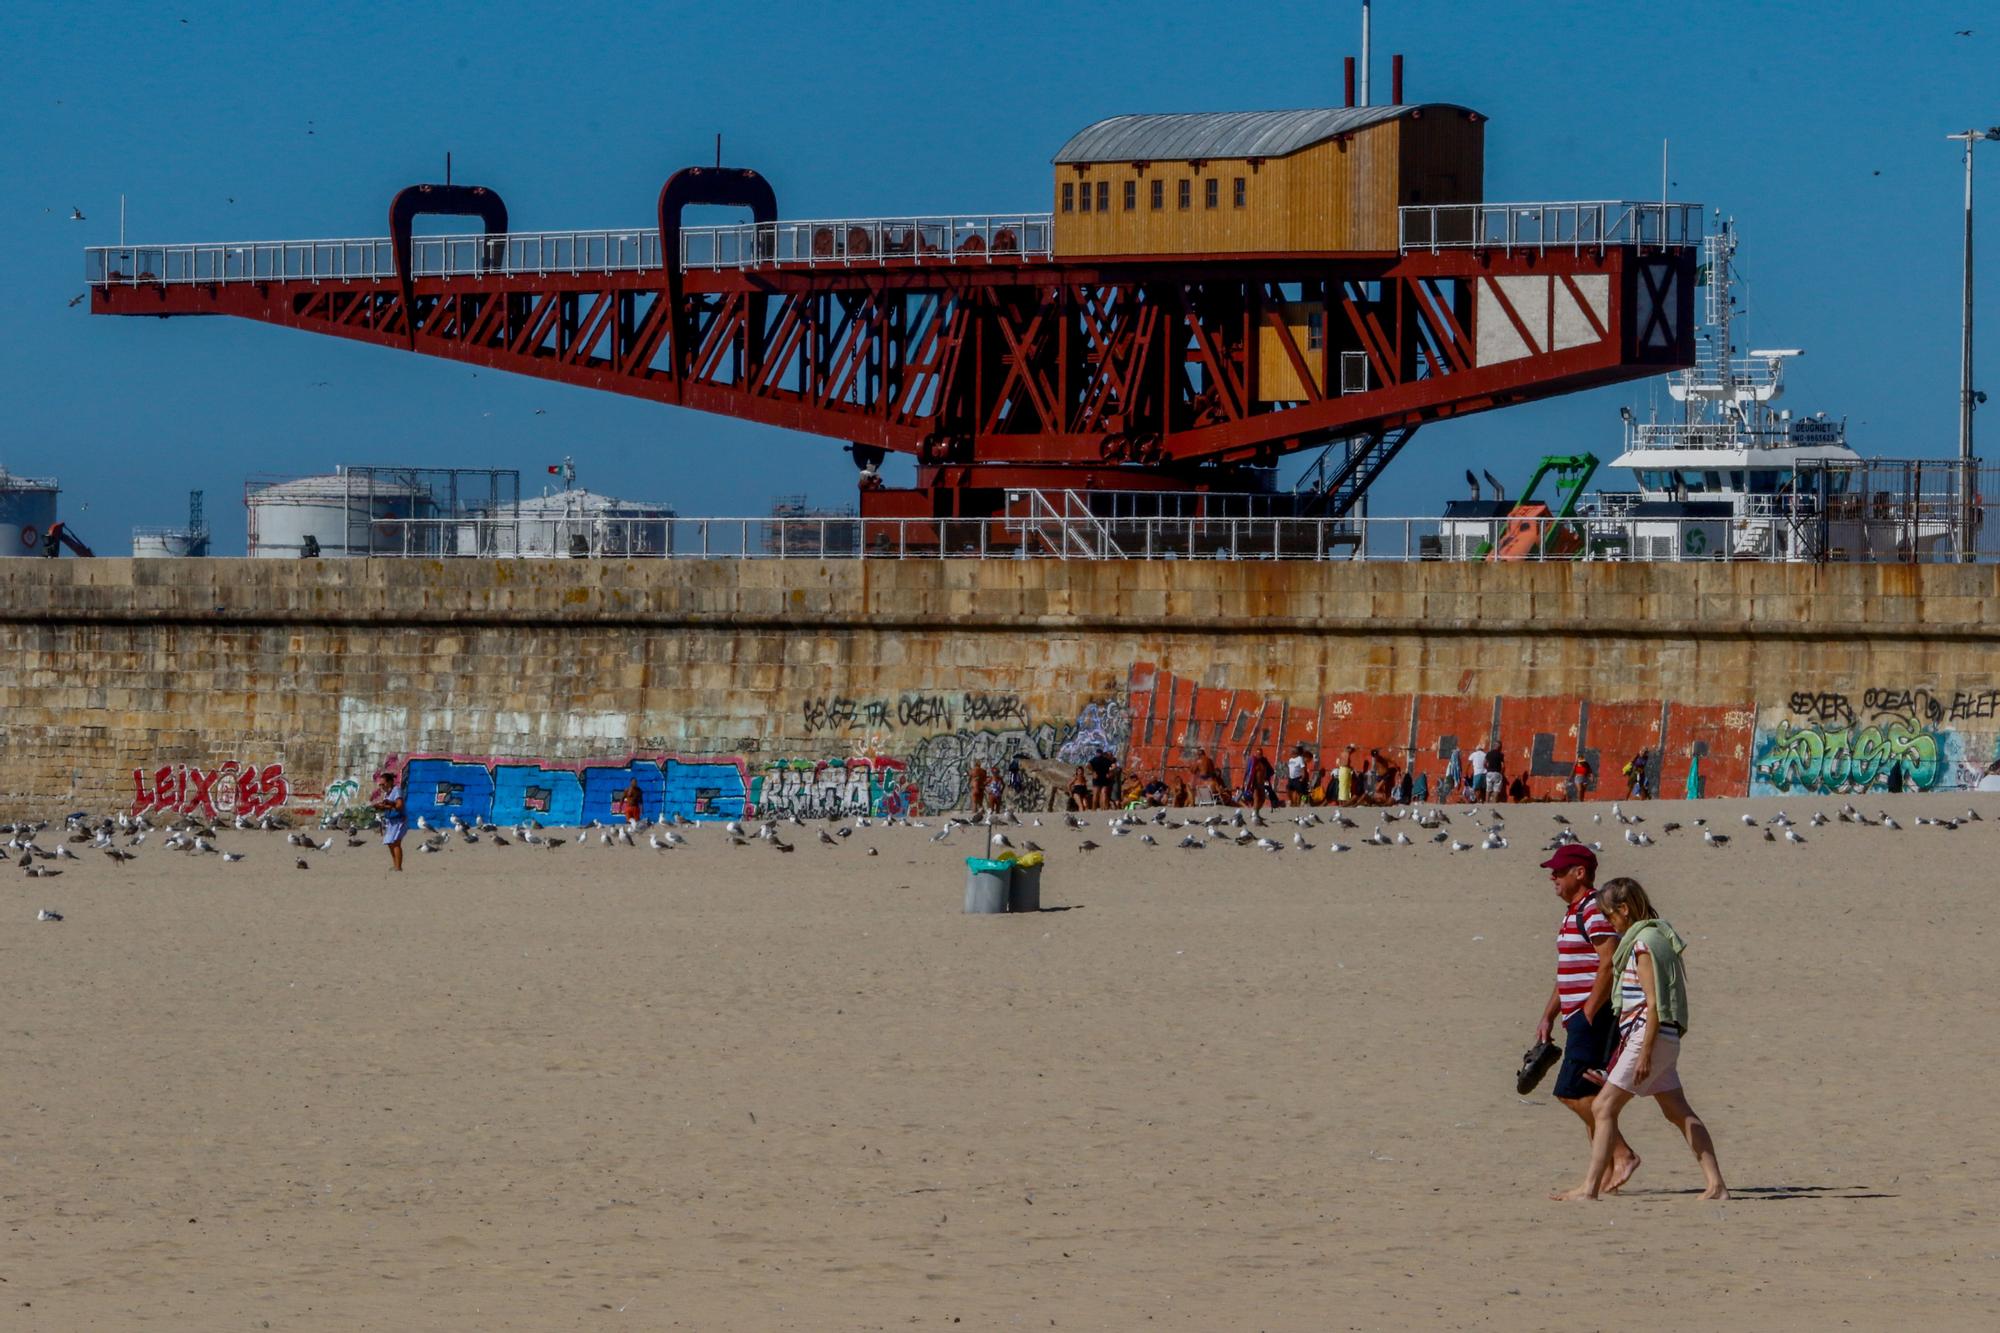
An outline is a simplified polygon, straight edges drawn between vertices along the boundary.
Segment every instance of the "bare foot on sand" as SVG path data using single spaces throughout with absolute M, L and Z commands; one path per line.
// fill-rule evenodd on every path
M 1705 1200 L 1727 1201 L 1731 1196 L 1725 1186 L 1718 1186 L 1712 1189 L 1706 1190 L 1698 1197 Z
M 1601 1192 L 1607 1194 L 1616 1193 L 1636 1172 L 1642 1163 L 1641 1157 L 1634 1152 L 1621 1159 L 1615 1157 L 1607 1172 L 1606 1178 L 1601 1187 Z
M 1553 1193 L 1549 1196 L 1552 1201 L 1564 1202 L 1575 1201 L 1594 1201 L 1598 1198 L 1597 1194 L 1591 1191 L 1586 1187 L 1578 1187 L 1568 1191 Z

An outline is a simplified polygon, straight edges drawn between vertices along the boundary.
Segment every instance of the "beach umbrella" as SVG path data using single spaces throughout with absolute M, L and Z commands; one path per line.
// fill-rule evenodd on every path
M 1699 754 L 1690 754 L 1690 764 L 1686 786 L 1686 798 L 1690 800 L 1699 799 L 1701 795 L 1702 782 L 1700 774 Z

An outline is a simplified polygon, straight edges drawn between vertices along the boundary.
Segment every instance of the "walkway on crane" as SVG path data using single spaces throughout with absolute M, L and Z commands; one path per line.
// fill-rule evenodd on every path
M 682 269 L 948 266 L 1040 262 L 1052 258 L 1052 216 L 1046 212 L 804 220 L 684 228 L 679 232 Z M 1400 210 L 1401 253 L 1431 253 L 1453 249 L 1532 250 L 1689 245 L 1700 235 L 1702 205 L 1624 200 L 1408 206 Z M 391 237 L 87 247 L 86 280 L 92 287 L 287 282 L 398 281 Z M 656 272 L 664 266 L 658 228 L 624 229 L 412 236 L 410 276 L 417 278 L 508 277 Z

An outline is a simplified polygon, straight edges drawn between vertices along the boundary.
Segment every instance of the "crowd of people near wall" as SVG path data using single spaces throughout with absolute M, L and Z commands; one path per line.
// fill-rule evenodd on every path
M 1343 806 L 1570 801 L 1603 796 L 1601 777 L 1588 759 L 1579 755 L 1561 780 L 1531 779 L 1528 773 L 1509 771 L 1506 753 L 1497 743 L 1453 750 L 1437 778 L 1375 746 L 1362 753 L 1356 745 L 1314 748 L 1300 743 L 1276 761 L 1261 744 L 1248 747 L 1230 767 L 1202 748 L 1186 766 L 1165 774 L 1144 772 L 1135 755 L 1124 760 L 1104 748 L 1073 768 L 1066 788 L 1053 802 L 1073 811 L 1152 806 L 1242 805 L 1257 810 L 1282 806 Z M 973 810 L 1022 805 L 1025 786 L 1024 756 L 1015 756 L 1002 771 L 974 762 L 967 776 Z M 1634 800 L 1657 795 L 1657 770 L 1651 750 L 1642 750 L 1623 765 L 1611 794 Z

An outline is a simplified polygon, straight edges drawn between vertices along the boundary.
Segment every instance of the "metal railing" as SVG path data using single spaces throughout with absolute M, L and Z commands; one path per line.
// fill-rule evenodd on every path
M 85 249 L 86 279 L 91 286 L 206 284 L 293 281 L 382 281 L 396 278 L 393 241 L 379 238 L 96 247 Z M 568 274 L 653 271 L 661 267 L 659 234 L 651 228 L 515 233 L 493 238 L 472 234 L 412 238 L 412 275 L 416 277 L 544 276 L 551 273 Z
M 1802 539 L 1795 516 L 1772 513 L 1769 517 L 1697 519 L 1618 516 L 1473 520 L 1435 517 L 1350 519 L 1165 517 L 1108 519 L 1099 516 L 971 519 L 881 519 L 864 517 L 597 519 L 577 527 L 552 553 L 559 557 L 709 559 L 927 559 L 1060 558 L 1064 559 L 1575 562 L 1752 560 L 1795 563 L 1820 558 L 1817 546 Z M 435 558 L 508 558 L 522 551 L 514 523 L 506 520 L 380 519 L 371 545 L 375 555 Z M 1936 530 L 1926 540 L 1869 542 L 1824 553 L 1828 560 L 1878 563 L 1948 562 L 1958 557 L 1951 534 Z M 1973 556 L 1984 563 L 2000 559 L 2000 523 L 1976 529 Z
M 708 268 L 874 264 L 962 264 L 1049 258 L 1052 238 L 1050 214 L 1015 214 L 804 221 L 688 228 L 681 233 L 683 267 Z M 293 281 L 386 281 L 397 277 L 393 242 L 387 237 L 282 241 L 259 241 L 91 247 L 84 252 L 88 285 L 199 285 Z M 663 268 L 659 232 L 651 227 L 602 230 L 414 237 L 411 252 L 412 277 L 437 278 L 630 272 L 643 273 Z
M 997 214 L 803 220 L 687 228 L 681 232 L 681 264 L 688 269 L 743 268 L 789 265 L 809 267 L 895 264 L 926 265 L 973 264 L 1048 258 L 1052 252 L 1052 217 L 1048 213 Z
M 1399 209 L 1399 246 L 1402 251 L 1466 248 L 1517 249 L 1584 248 L 1608 246 L 1686 246 L 1698 243 L 1703 231 L 1703 205 L 1655 201 L 1618 200 L 1517 203 L 1412 205 Z

